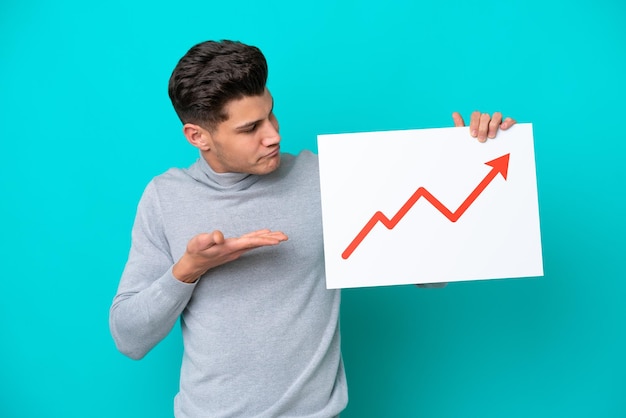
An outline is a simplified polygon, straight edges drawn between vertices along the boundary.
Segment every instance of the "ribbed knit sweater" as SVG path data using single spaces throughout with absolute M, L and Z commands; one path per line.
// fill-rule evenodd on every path
M 167 335 L 180 317 L 184 343 L 179 392 L 175 398 L 174 407 L 176 417 L 333 417 L 346 407 L 347 389 L 340 351 L 339 316 L 340 292 L 325 287 L 318 162 L 315 154 L 305 151 L 296 156 L 283 153 L 279 169 L 264 176 L 214 172 L 202 157 L 188 169 L 172 169 L 152 180 L 146 188 L 139 204 L 133 229 L 130 254 L 110 311 L 110 328 L 118 349 L 131 358 L 139 359 Z M 290 239 L 276 246 L 264 247 L 246 253 L 239 259 L 210 270 L 193 284 L 182 283 L 172 276 L 172 266 L 183 254 L 190 239 L 200 233 L 221 230 L 227 238 L 265 228 L 281 231 Z

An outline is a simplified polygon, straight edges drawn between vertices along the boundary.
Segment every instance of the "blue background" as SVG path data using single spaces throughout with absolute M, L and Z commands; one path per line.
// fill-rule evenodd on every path
M 315 149 L 316 134 L 451 126 L 450 112 L 460 110 L 467 119 L 472 110 L 499 111 L 534 125 L 545 278 L 456 283 L 442 290 L 424 290 L 409 286 L 346 290 L 342 310 L 343 349 L 350 386 L 350 404 L 343 417 L 626 417 L 626 316 L 624 186 L 626 63 L 626 3 L 617 0 L 573 1 L 415 1 L 215 2 L 113 1 L 103 2 L 4 0 L 0 8 L 0 214 L 2 277 L 0 281 L 0 415 L 4 417 L 171 417 L 172 399 L 177 390 L 181 348 L 178 328 L 140 363 L 118 354 L 108 331 L 108 309 L 127 255 L 136 204 L 147 181 L 172 166 L 187 167 L 198 155 L 185 141 L 165 89 L 175 63 L 193 44 L 208 39 L 237 39 L 261 47 L 270 62 L 269 86 L 276 100 L 285 150 Z

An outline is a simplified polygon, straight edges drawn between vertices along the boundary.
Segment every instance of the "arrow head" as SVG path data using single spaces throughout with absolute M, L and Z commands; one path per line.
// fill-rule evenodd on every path
M 488 165 L 492 167 L 492 172 L 495 172 L 496 176 L 499 172 L 506 181 L 507 177 L 509 161 L 510 153 L 509 153 L 490 161 L 484 164 Z

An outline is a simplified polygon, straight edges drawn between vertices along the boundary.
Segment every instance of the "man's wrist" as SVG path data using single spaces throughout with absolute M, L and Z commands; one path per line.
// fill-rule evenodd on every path
M 200 270 L 196 268 L 190 267 L 185 254 L 181 258 L 177 263 L 175 263 L 172 269 L 172 275 L 178 280 L 185 283 L 193 283 L 197 281 L 202 275 L 205 271 Z

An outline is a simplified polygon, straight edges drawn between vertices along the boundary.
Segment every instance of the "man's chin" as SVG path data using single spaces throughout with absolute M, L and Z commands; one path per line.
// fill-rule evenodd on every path
M 280 158 L 280 154 L 277 154 L 277 155 L 268 160 L 263 168 L 259 170 L 260 171 L 256 174 L 262 175 L 269 174 L 273 172 L 279 168 L 281 160 Z

